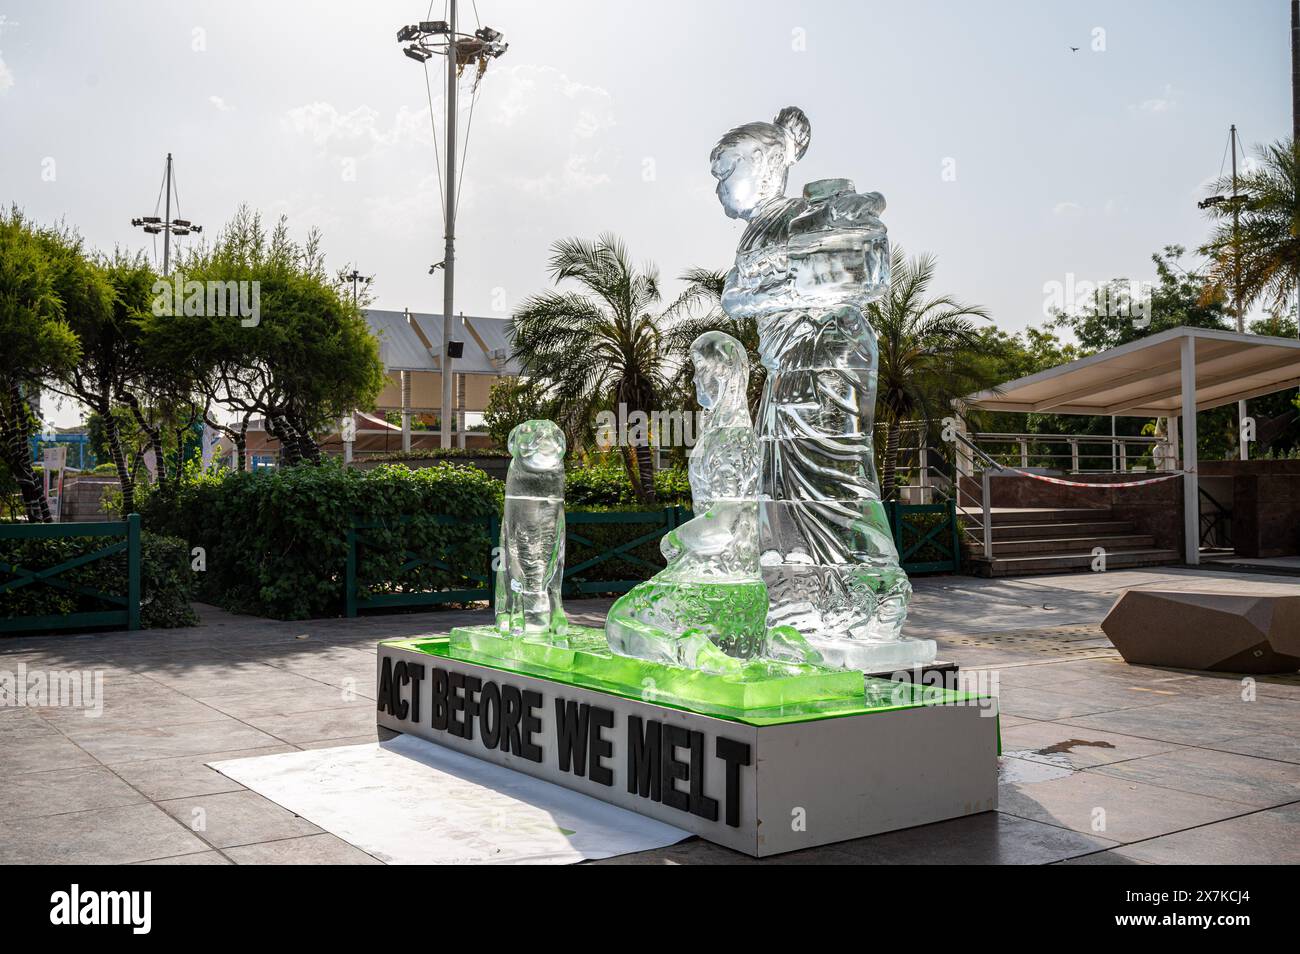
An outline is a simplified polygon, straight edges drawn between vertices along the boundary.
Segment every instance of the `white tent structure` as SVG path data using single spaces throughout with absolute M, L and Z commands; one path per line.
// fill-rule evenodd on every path
M 1181 326 L 968 396 L 961 402 L 965 407 L 999 411 L 1168 418 L 1170 439 L 1177 440 L 1178 422 L 1182 422 L 1182 452 L 1185 558 L 1188 564 L 1199 564 L 1199 493 L 1196 456 L 1196 412 L 1300 386 L 1300 340 Z
M 380 344 L 380 354 L 389 382 L 376 400 L 379 411 L 396 410 L 402 414 L 402 447 L 410 450 L 412 414 L 441 413 L 441 380 L 446 347 L 442 339 L 442 315 L 368 308 L 364 313 L 367 323 Z M 502 378 L 519 375 L 519 364 L 512 354 L 508 319 L 458 315 L 452 322 L 452 341 L 461 343 L 461 355 L 446 360 L 455 379 L 452 418 L 460 447 L 465 447 L 466 414 L 477 414 L 485 408 L 490 387 Z

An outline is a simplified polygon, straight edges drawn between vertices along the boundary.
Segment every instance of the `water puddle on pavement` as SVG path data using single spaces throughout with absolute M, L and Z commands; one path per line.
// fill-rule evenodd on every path
M 1049 756 L 1063 753 L 1067 753 L 1080 746 L 1105 748 L 1114 749 L 1114 745 L 1105 741 L 1093 741 L 1077 739 L 1070 739 L 1053 745 L 1034 750 L 1034 754 L 1041 756 Z
M 999 783 L 1028 784 L 1064 777 L 1078 770 L 1070 758 L 1070 753 L 1077 747 L 1115 748 L 1110 742 L 1075 739 L 1070 739 L 1040 748 L 1004 752 L 999 768 Z

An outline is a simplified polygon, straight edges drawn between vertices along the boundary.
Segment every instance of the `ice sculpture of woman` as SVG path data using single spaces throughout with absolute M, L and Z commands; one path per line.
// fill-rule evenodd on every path
M 697 396 L 702 409 L 701 435 L 690 457 L 689 472 L 695 517 L 664 536 L 660 543 L 667 567 L 617 600 L 606 617 L 606 636 L 612 650 L 620 654 L 710 671 L 730 671 L 739 665 L 738 660 L 760 655 L 764 646 L 767 593 L 760 573 L 757 524 L 758 446 L 746 402 L 749 363 L 743 347 L 733 337 L 717 331 L 702 334 L 691 346 Z
M 563 638 L 568 625 L 561 601 L 565 540 L 564 491 L 565 481 L 564 460 L 566 445 L 562 430 L 550 420 L 530 420 L 515 427 L 508 437 L 508 449 L 512 456 L 507 473 L 504 514 L 496 563 L 495 614 L 498 631 L 504 635 L 535 638 L 546 637 Z
M 887 291 L 889 252 L 885 226 L 879 218 L 886 204 L 880 193 L 857 194 L 849 179 L 810 182 L 797 199 L 784 197 L 788 170 L 807 151 L 811 126 L 801 109 L 787 106 L 772 123 L 754 122 L 731 130 L 716 144 L 710 159 L 717 195 L 727 215 L 747 223 L 724 288 L 723 307 L 732 318 L 757 318 L 761 359 L 767 371 L 757 427 L 760 449 L 759 513 L 762 574 L 770 594 L 769 626 L 793 626 L 831 665 L 875 671 L 928 662 L 934 657 L 934 641 L 899 638 L 911 589 L 899 562 L 878 492 L 872 442 L 876 378 L 876 340 L 863 309 Z

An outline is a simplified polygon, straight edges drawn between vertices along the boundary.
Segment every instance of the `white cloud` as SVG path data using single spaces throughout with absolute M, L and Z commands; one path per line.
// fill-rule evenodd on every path
M 2 52 L 0 52 L 0 94 L 4 93 L 14 86 L 15 80 L 12 72 L 4 61 Z M 9 20 L 4 14 L 0 14 L 0 35 L 3 35 L 5 29 L 14 27 L 18 25 L 15 21 Z
M 227 103 L 222 96 L 212 95 L 207 99 L 219 112 L 229 112 L 234 111 L 235 107 Z
M 1147 98 L 1136 104 L 1132 104 L 1128 108 L 1131 114 L 1162 114 L 1170 111 L 1176 107 L 1178 93 L 1172 85 L 1166 84 L 1160 96 Z
M 431 133 L 427 108 L 415 109 L 405 106 L 400 107 L 390 123 L 385 123 L 380 112 L 364 104 L 344 113 L 331 103 L 318 101 L 290 109 L 281 122 L 282 128 L 306 138 L 324 151 L 338 150 L 354 155 L 373 156 L 404 142 L 431 143 Z
M 1076 202 L 1067 200 L 1056 203 L 1052 209 L 1053 214 L 1059 216 L 1073 216 L 1083 213 L 1083 206 Z
M 503 170 L 505 182 L 527 194 L 547 198 L 591 190 L 609 183 L 613 157 L 608 135 L 615 126 L 612 98 L 608 90 L 576 81 L 553 67 L 518 66 L 487 75 L 484 96 L 492 99 L 490 121 L 495 128 L 497 140 L 515 142 L 525 146 L 512 155 L 510 165 Z

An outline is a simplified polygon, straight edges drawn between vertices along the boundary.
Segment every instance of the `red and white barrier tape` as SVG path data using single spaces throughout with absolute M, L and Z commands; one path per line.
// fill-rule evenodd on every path
M 1182 476 L 1187 472 L 1179 470 L 1157 477 L 1135 481 L 1119 483 L 1087 482 L 1073 481 L 1036 474 L 1013 468 L 1002 466 L 1002 470 L 1033 479 L 1064 486 L 1086 488 L 1123 488 L 1145 486 Z

